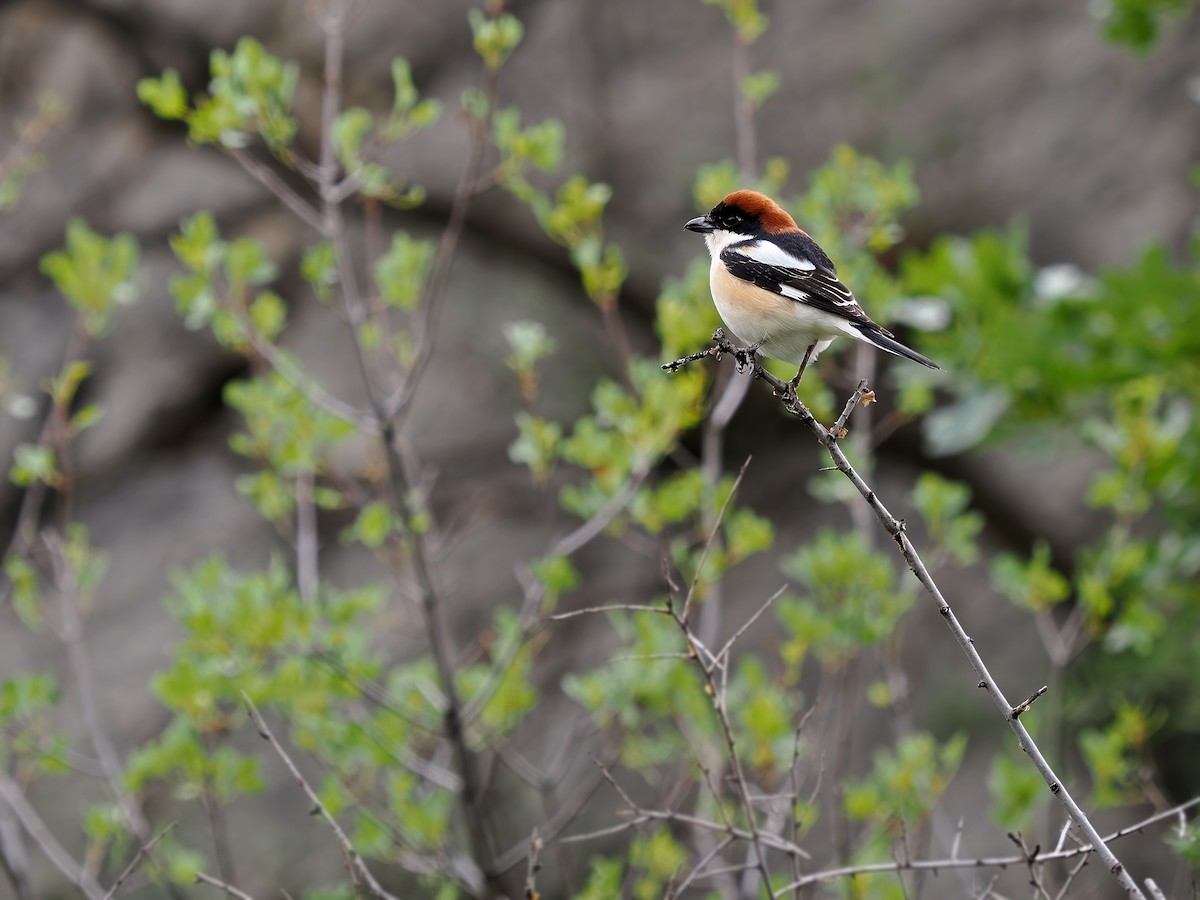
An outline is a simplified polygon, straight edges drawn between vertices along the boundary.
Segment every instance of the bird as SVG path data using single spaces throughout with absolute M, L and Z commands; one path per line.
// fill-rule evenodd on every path
M 868 317 L 849 288 L 842 283 L 830 258 L 778 203 L 758 191 L 743 189 L 729 194 L 708 212 L 685 223 L 685 229 L 703 234 L 711 257 L 710 288 L 714 303 L 725 325 L 753 351 L 800 366 L 790 385 L 796 388 L 806 368 L 836 337 L 847 336 L 936 370 L 935 362 L 896 340 L 893 335 Z

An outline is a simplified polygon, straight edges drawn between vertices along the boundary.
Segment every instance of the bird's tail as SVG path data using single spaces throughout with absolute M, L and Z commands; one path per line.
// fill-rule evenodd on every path
M 914 350 L 899 342 L 887 332 L 877 328 L 861 327 L 854 323 L 853 327 L 861 339 L 884 351 L 913 361 L 934 369 L 940 368 L 936 363 Z

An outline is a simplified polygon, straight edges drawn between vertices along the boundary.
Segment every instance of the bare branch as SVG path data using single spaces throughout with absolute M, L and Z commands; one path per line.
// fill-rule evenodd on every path
M 735 346 L 720 331 L 713 337 L 717 342 L 717 356 L 728 353 L 745 366 L 752 367 L 755 377 L 765 380 L 773 387 L 783 406 L 806 426 L 830 455 L 834 464 L 851 482 L 873 511 L 880 524 L 896 544 L 912 572 L 932 599 L 979 678 L 979 685 L 985 689 L 1016 735 L 1019 743 L 1082 834 L 1096 850 L 1107 868 L 1130 896 L 1145 900 L 1145 894 L 1106 845 L 1085 813 L 1063 785 L 1018 717 L 1012 718 L 1013 709 L 987 668 L 976 648 L 926 567 L 905 531 L 904 523 L 889 512 L 877 495 L 851 464 L 839 445 L 839 435 L 822 426 L 796 395 L 795 390 L 765 369 L 755 355 Z M 866 382 L 861 382 L 855 394 L 865 398 L 867 391 Z
M 176 826 L 177 822 L 172 822 L 152 838 L 148 843 L 140 845 L 135 856 L 114 882 L 104 896 L 102 900 L 112 900 L 116 892 L 121 886 L 136 870 L 143 859 L 149 856 L 155 845 Z
M 735 481 L 710 527 L 709 533 L 687 592 L 679 619 L 685 623 L 688 621 L 697 586 L 712 545 L 733 497 L 739 488 L 752 457 L 748 456 L 740 469 Z
M 539 896 L 536 887 L 536 875 L 541 867 L 538 861 L 541 852 L 544 846 L 544 842 L 535 828 L 529 841 L 528 860 L 525 882 L 525 897 L 534 900 Z
M 604 606 L 590 607 L 550 616 L 550 621 L 562 621 L 585 615 L 602 614 L 614 612 L 650 612 L 669 616 L 669 610 L 663 607 L 634 604 L 613 604 Z
M 195 882 L 199 884 L 206 884 L 220 889 L 228 896 L 241 900 L 256 900 L 252 896 L 236 888 L 224 881 L 220 879 L 202 872 L 197 872 L 195 878 Z
M 295 491 L 296 513 L 296 522 L 295 531 L 297 583 L 301 598 L 307 603 L 312 603 L 316 599 L 319 582 L 319 554 L 317 530 L 317 513 L 313 495 L 314 477 L 312 471 L 301 471 L 297 477 Z
M 396 900 L 396 898 L 384 889 L 375 878 L 337 821 L 324 805 L 319 796 L 275 737 L 249 696 L 243 691 L 242 696 L 252 720 L 261 737 L 268 742 L 301 787 L 308 798 L 333 831 L 343 851 L 351 861 L 352 868 L 362 879 L 373 896 L 382 900 Z
M 91 875 L 67 853 L 41 818 L 29 803 L 20 786 L 0 767 L 0 798 L 8 804 L 26 832 L 40 848 L 45 856 L 65 878 L 78 888 L 91 900 L 102 900 L 104 892 Z
M 322 233 L 324 223 L 318 211 L 295 191 L 272 169 L 241 149 L 232 148 L 227 151 L 231 157 L 237 161 L 248 174 L 269 191 L 311 228 L 318 233 Z
M 787 589 L 787 585 L 784 585 L 771 595 L 739 628 L 726 642 L 716 656 L 718 660 L 724 659 L 728 665 L 728 658 L 733 646 L 745 633 L 749 629 L 760 619 L 773 604 Z
M 801 888 L 810 885 L 863 874 L 909 871 L 933 871 L 969 868 L 1003 868 L 1027 863 L 1031 855 L 1024 850 L 1021 854 L 996 856 L 960 857 L 956 855 L 943 859 L 900 861 L 840 867 L 807 874 L 785 886 L 781 893 Z M 1177 817 L 1193 807 L 1200 806 L 1200 796 L 1170 809 L 1160 812 L 1113 832 L 1101 839 L 1101 844 L 1107 844 L 1163 821 Z M 1094 845 L 1088 844 L 1070 849 L 1036 854 L 1036 861 L 1040 863 L 1089 857 L 1094 851 Z

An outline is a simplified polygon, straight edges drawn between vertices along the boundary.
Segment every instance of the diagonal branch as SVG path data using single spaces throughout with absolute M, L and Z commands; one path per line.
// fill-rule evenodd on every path
M 46 857 L 63 876 L 91 900 L 102 900 L 104 892 L 88 871 L 73 859 L 57 840 L 45 823 L 29 803 L 19 785 L 7 773 L 0 769 L 0 797 L 13 812 L 26 832 L 41 849 Z
M 330 826 L 352 867 L 352 871 L 362 878 L 371 894 L 380 900 L 398 900 L 380 885 L 338 822 L 325 806 L 316 792 L 270 730 L 256 707 L 247 694 L 243 691 L 242 696 L 252 720 L 260 736 L 268 742 L 300 785 L 315 809 Z M 205 879 L 211 883 L 215 883 L 210 879 Z
M 990 673 L 976 648 L 926 567 L 908 536 L 903 521 L 893 516 L 848 460 L 839 443 L 841 435 L 823 426 L 797 397 L 793 388 L 764 369 L 757 356 L 734 346 L 719 329 L 712 338 L 716 343 L 716 357 L 726 354 L 734 357 L 741 365 L 750 367 L 755 377 L 767 381 L 786 410 L 799 418 L 829 454 L 836 468 L 848 478 L 874 513 L 881 526 L 894 541 L 910 569 L 932 599 L 979 678 L 978 687 L 985 689 L 1015 734 L 1021 747 L 1029 757 L 1070 818 L 1129 896 L 1145 900 L 1145 895 L 1112 851 L 1108 848 L 1090 820 L 1054 772 L 1019 717 Z M 846 408 L 851 409 L 870 394 L 867 384 L 861 381 Z M 839 422 L 842 428 L 848 416 L 844 413 Z M 671 370 L 672 363 L 663 369 Z
M 798 878 L 783 888 L 781 894 L 814 884 L 863 874 L 911 871 L 934 871 L 970 868 L 1001 868 L 1028 863 L 1030 854 L 1024 852 L 1017 855 L 960 857 L 955 853 L 950 858 L 925 860 L 897 861 L 842 867 L 811 873 Z M 1110 843 L 1128 835 L 1140 832 L 1152 825 L 1181 815 L 1190 809 L 1200 805 L 1200 796 L 1170 809 L 1153 815 L 1113 832 L 1102 839 L 1102 843 Z M 1076 847 L 1037 854 L 1036 863 L 1077 859 L 1081 860 L 1070 876 L 1072 880 L 1097 846 L 1091 843 Z

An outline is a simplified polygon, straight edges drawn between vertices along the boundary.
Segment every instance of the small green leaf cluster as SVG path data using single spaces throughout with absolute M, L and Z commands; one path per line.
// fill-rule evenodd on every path
M 41 259 L 41 268 L 72 306 L 81 313 L 87 331 L 93 337 L 102 336 L 108 329 L 116 308 L 134 303 L 138 296 L 136 277 L 140 252 L 138 242 L 132 235 L 123 233 L 109 239 L 91 230 L 82 219 L 73 219 L 67 226 L 65 249 L 49 252 Z
M 1191 5 L 1188 0 L 1111 0 L 1099 7 L 1105 38 L 1115 44 L 1123 44 L 1140 53 L 1147 53 L 1158 42 L 1164 21 L 1183 18 L 1188 12 Z
M 8 770 L 31 776 L 42 773 L 62 773 L 69 768 L 65 736 L 54 733 L 54 714 L 60 699 L 60 692 L 56 679 L 47 673 L 8 677 L 0 682 L 0 763 Z
M 282 331 L 286 322 L 286 305 L 278 295 L 268 290 L 253 292 L 278 277 L 278 269 L 259 240 L 246 237 L 223 241 L 210 213 L 201 212 L 184 221 L 179 232 L 170 237 L 170 247 L 190 273 L 171 276 L 169 287 L 186 325 L 193 329 L 208 327 L 223 345 L 244 352 L 252 338 L 248 332 L 251 328 L 261 340 L 273 341 Z
M 190 101 L 177 71 L 169 68 L 160 78 L 143 78 L 137 85 L 138 98 L 161 118 L 186 122 L 190 140 L 198 144 L 220 144 L 231 149 L 241 149 L 248 145 L 252 134 L 259 133 L 274 152 L 284 151 L 295 137 L 298 122 L 290 115 L 300 67 L 270 53 L 254 38 L 242 37 L 231 54 L 219 48 L 211 52 L 209 93 Z
M 967 745 L 966 737 L 960 734 L 946 739 L 939 739 L 926 732 L 918 732 L 901 738 L 893 748 L 882 748 L 875 753 L 871 772 L 864 778 L 850 781 L 846 786 L 843 804 L 848 819 L 868 824 L 867 840 L 852 858 L 856 864 L 885 861 L 891 858 L 893 841 L 903 840 L 927 820 L 958 771 Z M 868 875 L 863 877 L 862 896 L 903 897 L 905 888 L 892 876 Z
M 752 43 L 765 31 L 769 21 L 758 9 L 757 0 L 701 0 L 707 5 L 719 6 L 725 14 L 726 18 L 736 31 L 740 39 L 747 44 Z
M 496 15 L 489 15 L 479 9 L 471 9 L 467 17 L 472 31 L 474 48 L 490 71 L 494 72 L 501 68 L 522 40 L 524 33 L 523 25 L 513 14 L 503 12 Z
M 1107 807 L 1133 804 L 1139 802 L 1145 794 L 1142 779 L 1149 755 L 1149 739 L 1165 724 L 1166 714 L 1163 710 L 1151 711 L 1126 702 L 1120 702 L 1113 719 L 1104 729 L 1084 729 L 1079 736 L 1079 743 L 1094 781 L 1092 803 L 1098 807 Z
M 803 597 L 783 597 L 775 608 L 789 638 L 780 650 L 789 666 L 798 667 L 811 651 L 822 661 L 837 662 L 847 654 L 883 641 L 892 634 L 904 613 L 911 607 L 914 597 L 910 581 L 899 582 L 897 573 L 886 557 L 879 556 L 858 531 L 840 532 L 824 527 L 817 536 L 782 562 L 783 571 L 807 590 Z
M 394 93 L 393 105 L 386 119 L 378 123 L 374 114 L 366 107 L 351 107 L 338 114 L 333 123 L 331 137 L 338 160 L 360 193 L 399 208 L 412 208 L 424 201 L 425 193 L 423 189 L 397 178 L 383 165 L 373 159 L 380 149 L 409 137 L 435 124 L 443 111 L 440 101 L 429 98 L 421 99 L 413 81 L 410 62 L 398 56 L 391 62 Z

